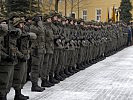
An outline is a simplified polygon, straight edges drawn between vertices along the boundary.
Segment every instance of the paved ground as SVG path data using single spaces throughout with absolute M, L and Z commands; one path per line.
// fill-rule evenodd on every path
M 31 100 L 133 100 L 133 47 L 129 47 L 112 56 L 111 56 L 100 62 L 84 70 L 79 72 L 72 76 L 68 78 L 62 82 L 54 86 L 55 87 L 48 88 L 42 93 L 34 93 L 30 92 L 30 88 L 31 84 L 30 82 L 26 84 L 26 85 L 24 88 L 23 93 L 27 95 L 30 95 Z M 13 100 L 14 91 L 12 89 L 10 93 L 8 96 L 9 100 Z

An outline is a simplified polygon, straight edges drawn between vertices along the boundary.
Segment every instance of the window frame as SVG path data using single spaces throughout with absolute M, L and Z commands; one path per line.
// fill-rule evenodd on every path
M 96 21 L 100 22 L 101 20 L 102 14 L 102 9 L 100 8 L 96 8 L 95 11 L 95 21 Z M 101 11 L 100 15 L 99 13 L 98 15 L 98 10 Z M 100 19 L 98 21 L 98 16 Z
M 83 9 L 82 12 L 82 17 L 84 21 L 87 21 L 88 16 L 88 12 L 87 9 Z M 86 10 L 86 15 L 84 15 L 84 13 Z M 86 20 L 85 18 L 86 16 Z

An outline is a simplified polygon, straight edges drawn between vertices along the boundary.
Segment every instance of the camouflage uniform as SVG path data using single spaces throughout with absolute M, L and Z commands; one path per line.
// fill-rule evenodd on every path
M 14 69 L 13 59 L 9 57 L 8 52 L 6 50 L 4 43 L 5 43 L 4 40 L 4 36 L 6 36 L 8 32 L 8 26 L 6 25 L 0 25 L 0 35 L 1 33 L 0 38 L 0 43 L 1 41 L 0 46 L 0 99 L 2 100 L 6 100 L 6 96 L 9 91 L 11 87 L 10 82 L 12 82 L 12 77 Z
M 42 78 L 42 82 L 41 86 L 45 87 L 49 87 L 54 85 L 48 81 L 52 81 L 50 80 L 49 79 L 54 76 L 50 76 L 48 75 L 53 75 L 53 72 L 50 71 L 53 70 L 52 62 L 54 50 L 54 36 L 53 31 L 51 27 L 51 24 L 53 23 L 48 22 L 44 22 L 45 36 L 46 43 L 45 41 L 46 45 L 46 54 L 44 56 L 44 60 L 42 69 L 42 73 L 43 77 Z
M 45 89 L 38 86 L 38 82 L 39 74 L 42 78 L 42 73 L 41 75 L 40 71 L 43 65 L 44 57 L 45 51 L 46 53 L 45 46 L 45 36 L 44 29 L 42 21 L 41 21 L 39 16 L 35 16 L 33 20 L 34 22 L 35 23 L 31 25 L 30 30 L 32 32 L 36 34 L 37 35 L 37 39 L 32 41 L 32 48 L 31 53 L 32 61 L 31 65 L 32 63 L 31 70 L 31 77 L 32 87 L 32 91 L 33 91 L 41 92 Z

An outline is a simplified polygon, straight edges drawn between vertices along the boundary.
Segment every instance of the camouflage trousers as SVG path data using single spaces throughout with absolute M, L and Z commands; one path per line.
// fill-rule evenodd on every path
M 14 67 L 13 63 L 7 62 L 2 61 L 4 62 L 0 63 L 0 96 L 5 96 L 10 90 L 10 89 L 12 86 L 13 79 Z
M 44 58 L 44 54 L 45 54 L 43 49 L 40 49 L 38 53 L 36 55 L 34 52 L 34 48 L 31 54 L 32 59 L 31 57 L 32 61 L 31 62 L 31 82 L 37 84 L 39 76 L 43 77 L 42 76 L 41 72 L 40 74 L 41 70 L 42 66 L 43 66 Z
M 70 68 L 74 67 L 75 63 L 75 58 L 76 54 L 75 56 L 75 50 L 69 50 L 67 56 L 68 56 L 67 59 L 67 66 L 65 67 Z
M 41 76 L 41 78 L 42 80 L 46 80 L 48 78 L 50 71 L 52 67 L 52 64 L 53 54 L 48 54 L 47 52 L 44 56 L 43 66 L 41 66 L 41 72 L 40 70 Z
M 57 64 L 58 66 L 59 54 L 60 54 L 59 49 L 54 49 L 54 52 L 52 62 L 52 66 L 50 70 L 50 74 L 52 74 L 53 75 L 57 70 L 57 66 L 58 68 Z
M 60 74 L 58 73 L 64 69 L 64 65 L 65 61 L 64 62 L 65 56 L 63 49 L 59 49 L 59 54 L 58 63 L 56 67 L 55 73 L 58 74 Z
M 15 65 L 14 70 L 13 84 L 14 89 L 17 90 L 18 90 L 22 89 L 26 82 L 27 74 L 27 62 L 17 62 L 19 63 Z

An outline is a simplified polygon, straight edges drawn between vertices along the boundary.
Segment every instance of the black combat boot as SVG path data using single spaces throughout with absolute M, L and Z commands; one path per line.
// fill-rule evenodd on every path
M 55 84 L 59 83 L 60 81 L 55 79 L 53 75 L 51 75 L 53 74 L 49 75 L 49 82 Z
M 88 65 L 88 64 L 85 62 L 87 61 L 83 62 L 83 64 L 87 69 Z
M 47 80 L 42 80 L 41 87 L 51 87 L 55 85 L 51 83 L 46 79 Z
M 42 92 L 46 89 L 39 86 L 35 83 L 33 83 L 31 89 L 32 92 Z
M 77 64 L 77 69 L 82 70 L 86 69 L 81 65 L 83 64 Z
M 72 69 L 74 72 L 75 73 L 77 73 L 79 70 L 75 67 L 77 66 L 73 66 Z
M 93 65 L 93 60 L 92 59 L 89 61 L 90 65 Z
M 72 70 L 76 71 L 74 72 L 76 73 L 80 70 L 75 67 L 72 67 Z
M 64 72 L 67 76 L 68 77 L 72 75 L 68 70 L 68 68 L 65 68 Z
M 64 70 L 61 70 L 63 71 L 59 71 L 61 72 L 59 73 L 61 77 L 65 78 L 64 79 L 68 77 L 64 72 Z
M 56 80 L 63 81 L 65 79 L 63 78 L 58 74 L 56 73 L 54 77 Z
M 95 64 L 96 62 L 96 60 L 94 58 L 92 61 L 92 64 Z
M 75 73 L 75 71 L 71 69 L 73 68 L 70 66 L 69 65 L 68 70 L 69 72 L 73 74 Z
M 7 96 L 0 96 L 0 100 L 7 100 Z
M 29 99 L 29 96 L 25 96 L 21 93 L 21 89 L 17 90 L 15 90 L 15 95 L 14 100 L 25 100 Z
M 86 61 L 86 63 L 88 66 L 89 68 L 91 65 L 92 64 L 88 61 Z

